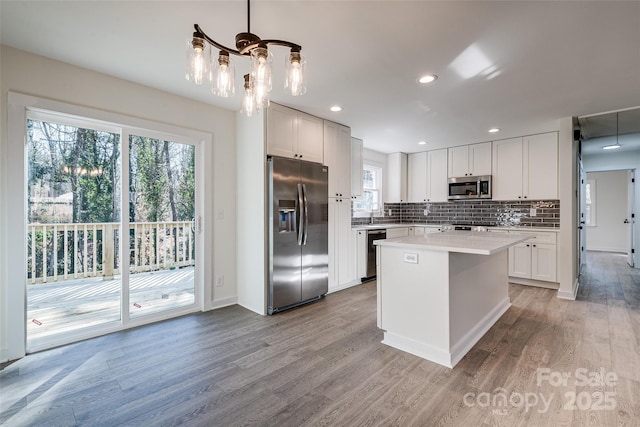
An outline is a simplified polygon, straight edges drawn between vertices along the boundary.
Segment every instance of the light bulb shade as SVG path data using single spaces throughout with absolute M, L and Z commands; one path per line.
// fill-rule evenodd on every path
M 197 37 L 197 33 L 195 33 L 192 39 L 187 40 L 187 66 L 185 74 L 186 80 L 192 81 L 197 85 L 201 85 L 209 78 L 210 56 L 210 50 L 204 39 L 200 37 Z
M 286 75 L 285 80 L 285 87 L 290 93 L 293 96 L 303 95 L 306 91 L 306 76 L 305 72 L 306 60 L 299 52 L 292 51 L 289 56 L 285 61 L 285 71 Z
M 241 113 L 249 117 L 250 117 L 257 111 L 258 107 L 256 104 L 256 100 L 252 81 L 249 74 L 244 76 L 244 95 L 242 105 Z
M 235 91 L 235 72 L 234 65 L 230 58 L 228 53 L 224 51 L 220 51 L 217 60 L 212 63 L 211 76 L 211 89 L 214 94 L 221 97 L 230 97 L 234 95 Z
M 268 93 L 272 90 L 272 55 L 266 47 L 256 47 L 251 52 L 252 69 L 251 74 L 252 85 L 254 90 L 254 96 L 259 109 L 269 105 L 269 97 Z

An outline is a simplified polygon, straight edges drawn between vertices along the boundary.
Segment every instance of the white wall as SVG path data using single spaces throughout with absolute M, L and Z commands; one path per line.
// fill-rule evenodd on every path
M 623 222 L 627 216 L 628 200 L 627 171 L 610 171 L 608 172 L 591 172 L 586 174 L 588 180 L 595 180 L 595 188 L 596 202 L 595 206 L 596 226 L 587 226 L 587 250 L 594 250 L 616 252 L 626 252 L 628 247 L 628 240 L 627 225 Z
M 235 243 L 236 193 L 235 172 L 235 113 L 158 90 L 31 54 L 2 45 L 0 52 L 1 125 L 0 140 L 0 253 L 0 360 L 7 360 L 15 349 L 9 348 L 9 334 L 24 327 L 24 319 L 7 318 L 7 290 L 9 286 L 24 286 L 24 283 L 15 282 L 7 275 L 7 256 L 11 248 L 4 237 L 11 226 L 7 217 L 7 188 L 16 177 L 6 176 L 7 166 L 11 160 L 7 156 L 9 144 L 7 126 L 7 97 L 9 91 L 21 93 L 195 130 L 212 134 L 213 147 L 206 150 L 212 155 L 205 159 L 205 169 L 213 172 L 205 183 L 204 214 L 203 223 L 205 232 L 211 239 L 205 243 L 209 253 L 203 264 L 206 290 L 209 300 L 204 303 L 205 309 L 236 303 L 236 258 Z M 220 274 L 224 275 L 224 287 L 214 287 L 212 278 Z

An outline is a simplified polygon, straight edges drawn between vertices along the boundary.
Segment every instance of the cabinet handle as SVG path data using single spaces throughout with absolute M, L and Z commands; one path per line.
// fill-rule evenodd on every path
M 302 158 L 304 156 L 300 155 L 299 154 L 299 158 Z
M 524 196 L 525 200 L 527 197 L 528 196 Z
M 518 199 L 521 199 L 523 197 L 519 196 L 518 195 Z
M 336 193 L 336 197 L 338 197 L 338 195 L 340 194 Z
M 535 243 L 534 245 L 531 246 L 536 247 Z
M 526 244 L 526 247 L 530 247 L 530 245 L 528 244 Z

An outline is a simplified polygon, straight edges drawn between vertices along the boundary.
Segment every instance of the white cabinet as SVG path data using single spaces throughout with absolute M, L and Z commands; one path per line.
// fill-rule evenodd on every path
M 407 201 L 407 154 L 403 153 L 392 153 L 387 155 L 386 188 L 384 192 L 384 203 L 398 203 Z
M 329 237 L 328 235 L 329 269 L 329 289 L 330 291 L 353 284 L 356 279 L 356 248 L 352 246 L 354 244 L 351 227 L 351 202 L 349 198 L 329 198 L 328 221 Z
M 292 158 L 298 158 L 303 160 L 321 163 L 323 162 L 323 120 L 314 116 L 273 103 L 266 109 L 266 124 L 267 154 Z
M 492 171 L 491 159 L 492 157 L 492 146 L 490 142 L 475 144 L 449 148 L 448 151 L 448 177 L 476 176 L 483 175 L 491 175 Z
M 549 133 L 497 141 L 493 141 L 493 165 L 492 196 L 493 200 L 513 200 L 524 199 L 537 200 L 558 198 L 558 145 L 557 132 Z
M 351 137 L 351 196 L 353 200 L 362 197 L 363 177 L 363 141 L 360 139 Z
M 514 231 L 514 233 L 527 235 L 531 235 L 531 238 L 510 248 L 509 249 L 509 277 L 528 279 L 549 282 L 556 282 L 557 274 L 557 261 L 556 238 L 555 232 L 544 232 L 530 233 Z
M 357 230 L 353 232 L 357 235 L 355 236 L 356 246 L 356 274 L 357 272 L 356 278 L 363 278 L 367 276 L 366 270 L 367 264 L 368 249 L 367 230 Z
M 442 149 L 425 152 L 414 153 L 408 155 L 408 167 L 407 202 L 447 202 L 447 149 Z
M 441 149 L 427 152 L 428 188 L 427 202 L 446 202 L 448 190 L 447 187 L 447 149 Z
M 328 197 L 347 198 L 351 198 L 351 141 L 350 128 L 342 125 L 324 120 L 324 164 L 328 166 L 329 170 L 328 193 Z
M 427 201 L 428 195 L 428 184 L 427 161 L 427 152 L 420 152 L 416 153 L 408 154 L 408 163 L 407 202 L 423 202 Z

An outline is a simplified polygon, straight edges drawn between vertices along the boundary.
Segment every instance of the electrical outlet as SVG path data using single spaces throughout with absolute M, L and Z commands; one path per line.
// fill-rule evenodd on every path
M 424 209 L 423 212 L 424 216 L 427 216 L 429 214 L 429 210 L 428 209 Z
M 390 209 L 388 209 L 388 215 L 391 216 L 392 214 L 392 210 Z
M 407 263 L 417 264 L 418 262 L 418 254 L 416 253 L 404 253 L 404 262 Z
M 216 287 L 222 287 L 224 284 L 224 275 L 218 275 L 216 278 Z
M 530 211 L 530 217 L 535 217 L 537 215 L 537 211 L 536 208 L 531 208 Z

